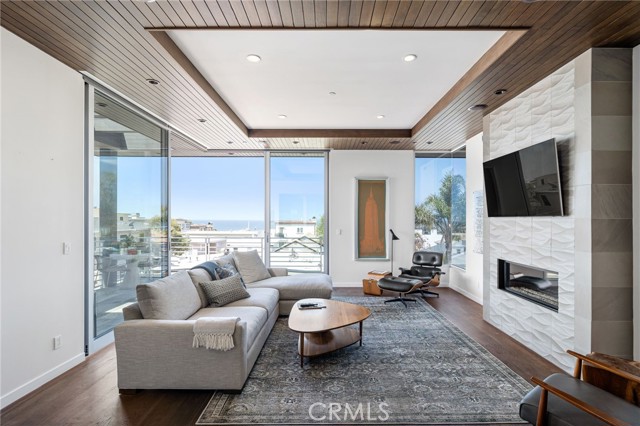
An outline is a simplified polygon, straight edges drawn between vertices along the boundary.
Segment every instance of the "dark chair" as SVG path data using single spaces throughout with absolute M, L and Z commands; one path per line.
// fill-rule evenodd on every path
M 549 376 L 544 381 L 533 377 L 532 380 L 537 386 L 524 396 L 520 404 L 519 411 L 520 417 L 533 425 L 540 426 L 599 426 L 605 424 L 619 426 L 640 425 L 640 407 L 613 393 L 584 381 L 581 377 L 585 366 L 590 365 L 627 381 L 627 387 L 640 386 L 640 376 L 628 372 L 610 364 L 602 362 L 590 356 L 584 356 L 569 350 L 568 353 L 577 358 L 573 377 L 562 373 L 556 373 Z
M 406 301 L 416 302 L 415 299 L 406 297 L 406 295 L 422 285 L 422 282 L 419 280 L 389 276 L 378 280 L 378 287 L 382 289 L 400 293 L 399 297 L 390 299 L 384 301 L 385 304 L 391 302 L 401 302 L 406 308 L 407 306 Z
M 439 269 L 443 262 L 443 254 L 438 252 L 418 251 L 413 254 L 413 265 L 409 268 L 400 268 L 401 272 L 399 277 L 403 278 L 420 280 L 423 285 L 415 289 L 411 292 L 420 294 L 424 297 L 427 295 L 433 295 L 439 298 L 439 294 L 428 290 L 429 287 L 437 287 L 440 283 L 440 275 L 446 274 Z

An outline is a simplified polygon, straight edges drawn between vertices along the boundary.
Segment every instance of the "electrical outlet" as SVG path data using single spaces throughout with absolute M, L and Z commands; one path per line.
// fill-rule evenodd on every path
M 70 253 L 70 244 L 65 242 L 63 242 L 63 255 L 69 255 Z
M 62 343 L 61 342 L 61 335 L 60 335 L 53 337 L 53 349 L 56 350 L 60 348 Z

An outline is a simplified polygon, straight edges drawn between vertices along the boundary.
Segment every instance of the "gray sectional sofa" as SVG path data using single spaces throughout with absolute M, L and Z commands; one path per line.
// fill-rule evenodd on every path
M 332 290 L 331 278 L 325 274 L 311 274 L 287 275 L 286 269 L 269 269 L 269 278 L 245 284 L 250 297 L 233 302 L 221 307 L 208 307 L 208 302 L 198 283 L 213 279 L 206 270 L 197 268 L 189 271 L 181 271 L 163 279 L 137 287 L 138 302 L 124 308 L 125 321 L 114 329 L 117 360 L 118 387 L 123 392 L 141 389 L 196 389 L 241 390 L 279 314 L 288 314 L 296 301 L 305 298 L 331 298 Z M 226 352 L 192 347 L 194 323 L 201 317 L 239 317 L 233 336 L 234 348 Z M 228 256 L 222 261 L 229 262 Z

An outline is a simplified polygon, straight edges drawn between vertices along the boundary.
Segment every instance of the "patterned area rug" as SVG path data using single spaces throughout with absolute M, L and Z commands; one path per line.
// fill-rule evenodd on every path
M 384 304 L 384 298 L 338 297 L 334 299 L 367 306 L 373 313 L 364 321 L 363 346 L 354 345 L 316 358 L 306 359 L 304 368 L 300 367 L 297 351 L 298 334 L 288 329 L 286 317 L 278 320 L 259 357 L 241 394 L 215 393 L 198 420 L 197 425 L 280 424 L 480 424 L 523 423 L 518 415 L 517 403 L 531 387 L 528 383 L 447 320 L 431 306 L 421 300 L 407 308 L 398 303 Z

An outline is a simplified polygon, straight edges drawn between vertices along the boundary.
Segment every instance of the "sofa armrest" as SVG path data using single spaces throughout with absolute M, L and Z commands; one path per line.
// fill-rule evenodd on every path
M 117 361 L 118 388 L 123 389 L 241 389 L 247 376 L 247 355 L 249 348 L 247 333 L 247 322 L 242 320 L 237 323 L 233 336 L 234 348 L 228 351 L 211 350 L 204 348 L 193 348 L 193 328 L 195 320 L 143 320 L 129 320 L 118 325 L 114 331 Z
M 123 308 L 123 313 L 124 319 L 125 321 L 142 319 L 144 318 L 142 314 L 138 303 L 133 303 Z
M 287 276 L 288 274 L 288 269 L 286 268 L 268 268 L 268 271 L 272 277 L 281 276 Z

